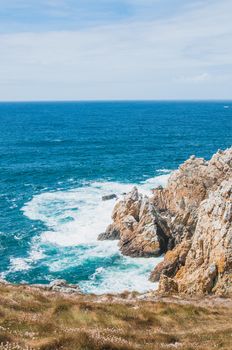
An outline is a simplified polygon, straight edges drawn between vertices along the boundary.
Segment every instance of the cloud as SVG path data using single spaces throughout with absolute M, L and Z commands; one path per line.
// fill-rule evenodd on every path
M 200 74 L 192 76 L 184 76 L 177 78 L 177 81 L 191 83 L 203 83 L 208 81 L 211 77 L 208 73 L 203 73 L 201 74 Z
M 200 2 L 198 6 L 188 7 L 183 11 L 170 17 L 148 20 L 136 18 L 126 21 L 109 24 L 103 24 L 72 31 L 57 31 L 10 33 L 0 35 L 1 54 L 0 59 L 0 100 L 67 99 L 133 99 L 230 98 L 232 79 L 232 48 L 230 44 L 230 40 L 232 33 L 232 24 L 230 16 L 232 9 L 232 1 L 222 0 L 218 2 L 212 0 L 209 7 L 208 2 Z

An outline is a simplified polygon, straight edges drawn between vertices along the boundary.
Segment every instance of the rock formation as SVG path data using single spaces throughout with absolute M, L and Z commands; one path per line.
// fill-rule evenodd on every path
M 149 198 L 138 193 L 137 187 L 134 187 L 131 192 L 125 195 L 124 199 L 118 202 L 115 207 L 112 216 L 113 220 L 113 224 L 109 225 L 105 233 L 101 234 L 98 238 L 99 240 L 108 239 L 120 239 L 120 244 L 119 242 L 120 249 L 124 255 L 128 255 L 134 257 L 142 257 L 159 256 L 165 252 L 167 244 L 167 238 L 161 227 L 158 223 L 157 214 Z
M 170 178 L 166 189 L 159 191 L 154 191 L 153 203 L 157 210 L 161 210 L 170 230 L 170 235 L 174 248 L 165 255 L 164 261 L 155 268 L 151 275 L 151 281 L 160 281 L 160 291 L 164 292 L 162 280 L 164 276 L 172 279 L 177 284 L 179 292 L 190 293 L 212 293 L 225 294 L 232 293 L 231 275 L 232 271 L 232 176 L 232 147 L 224 152 L 220 151 L 209 161 L 192 157 L 181 166 Z M 166 283 L 167 291 L 168 289 L 168 283 Z
M 185 264 L 176 274 L 175 279 L 178 283 L 178 287 L 181 292 L 195 293 L 202 292 L 207 293 L 212 291 L 222 295 L 230 288 L 232 292 L 232 178 L 223 182 L 216 191 L 210 193 L 207 199 L 202 202 L 199 208 L 198 219 L 195 232 L 192 239 L 191 247 L 186 258 Z
M 105 201 L 112 200 L 113 199 L 117 199 L 117 195 L 115 194 L 109 194 L 111 195 L 106 195 L 102 196 L 102 200 Z
M 178 291 L 182 293 L 197 294 L 213 293 L 226 295 L 232 293 L 232 148 L 225 151 L 219 151 L 208 161 L 193 156 L 182 165 L 170 177 L 166 188 L 158 188 L 154 190 L 152 198 L 144 197 L 135 188 L 120 201 L 116 205 L 112 216 L 113 222 L 102 238 L 106 239 L 112 237 L 119 240 L 119 245 L 123 254 L 133 256 L 158 256 L 166 252 L 164 259 L 154 270 L 151 274 L 151 281 L 160 281 L 160 292 Z

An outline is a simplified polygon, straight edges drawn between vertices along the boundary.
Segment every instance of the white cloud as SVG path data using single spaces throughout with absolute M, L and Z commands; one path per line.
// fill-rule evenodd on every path
M 177 81 L 191 83 L 202 83 L 206 82 L 211 78 L 209 74 L 207 73 L 203 73 L 201 74 L 200 74 L 192 76 L 185 76 L 179 77 L 178 76 Z
M 0 100 L 63 99 L 98 99 L 195 98 L 230 98 L 230 93 L 232 86 L 232 48 L 230 44 L 232 33 L 232 24 L 231 20 L 232 2 L 227 0 L 222 0 L 218 2 L 212 1 L 210 6 L 201 4 L 169 19 L 152 20 L 148 22 L 136 20 L 118 24 L 101 26 L 75 31 L 2 34 L 0 40 L 1 53 L 0 58 Z M 221 76 L 229 78 L 219 80 Z

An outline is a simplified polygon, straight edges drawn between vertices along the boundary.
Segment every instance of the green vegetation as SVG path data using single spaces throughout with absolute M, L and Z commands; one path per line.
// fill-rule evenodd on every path
M 61 349 L 80 350 L 130 350 L 134 349 L 149 350 L 172 349 L 193 350 L 232 349 L 232 308 L 219 306 L 209 307 L 202 307 L 191 304 L 180 305 L 182 304 L 159 301 L 155 302 L 148 301 L 128 300 L 126 293 L 120 297 L 107 296 L 103 298 L 91 296 L 63 296 L 57 293 L 53 293 L 26 287 L 0 286 L 0 350 L 57 350 Z

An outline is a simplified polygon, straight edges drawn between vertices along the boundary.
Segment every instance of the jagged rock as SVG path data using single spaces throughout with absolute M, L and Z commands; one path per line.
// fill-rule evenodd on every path
M 144 197 L 139 193 L 137 188 L 135 186 L 124 198 L 124 199 L 118 202 L 115 207 L 112 215 L 113 223 L 108 228 L 106 234 L 100 235 L 99 239 L 111 239 L 112 236 L 120 239 L 119 242 L 120 249 L 124 255 L 128 255 L 134 257 L 141 257 L 158 256 L 165 251 L 167 238 L 161 227 L 159 225 L 156 216 L 155 210 L 148 197 Z
M 193 156 L 182 165 L 170 177 L 166 188 L 158 188 L 154 190 L 151 198 L 139 194 L 136 187 L 115 205 L 112 217 L 113 221 L 105 237 L 117 236 L 122 253 L 126 255 L 147 257 L 160 255 L 166 253 L 163 261 L 155 268 L 150 277 L 152 281 L 160 281 L 159 291 L 177 290 L 181 293 L 198 294 L 215 293 L 219 295 L 232 295 L 232 152 L 232 148 L 222 151 L 218 151 L 209 161 Z
M 191 238 L 195 230 L 198 217 L 198 211 L 200 203 L 207 198 L 210 192 L 216 190 L 217 188 L 223 180 L 228 178 L 231 173 L 232 161 L 232 152 L 230 148 L 224 152 L 220 151 L 212 157 L 211 161 L 207 161 L 201 158 L 192 157 L 188 160 L 175 172 L 170 176 L 167 187 L 163 190 L 153 190 L 153 203 L 157 211 L 161 212 L 163 216 L 165 216 L 172 236 L 175 240 L 176 244 L 180 243 L 184 238 Z
M 117 195 L 115 194 L 109 194 L 111 195 L 106 195 L 102 196 L 102 200 L 105 201 L 112 200 L 113 199 L 117 199 Z
M 165 209 L 172 213 L 180 213 L 187 212 L 193 215 L 201 202 L 203 200 L 207 197 L 208 193 L 216 189 L 224 179 L 227 179 L 231 173 L 232 161 L 231 148 L 223 152 L 220 151 L 214 155 L 210 161 L 207 161 L 201 158 L 192 157 L 188 160 L 176 171 L 170 176 L 167 187 L 162 191 L 154 191 L 154 196 L 153 201 L 156 207 Z
M 180 291 L 190 293 L 207 293 L 216 292 L 220 293 L 221 286 L 224 279 L 232 278 L 232 178 L 222 182 L 217 191 L 211 193 L 207 199 L 201 203 L 199 210 L 197 226 L 192 241 L 191 248 L 186 258 L 186 262 L 175 278 L 179 286 Z M 227 289 L 226 294 L 232 293 L 232 284 Z
M 174 245 L 174 249 L 166 254 L 163 262 L 159 264 L 151 274 L 151 280 L 156 281 L 164 275 L 173 278 L 174 282 L 178 284 L 179 291 L 185 293 L 203 293 L 232 294 L 232 287 L 228 285 L 232 279 L 231 275 L 232 253 L 232 235 L 231 231 L 232 203 L 231 193 L 232 181 L 232 147 L 224 152 L 220 151 L 208 162 L 192 157 L 186 162 L 170 177 L 167 188 L 162 191 L 154 191 L 153 204 L 165 219 L 170 230 Z
M 98 236 L 98 240 L 102 241 L 105 240 L 119 240 L 120 238 L 120 232 L 118 228 L 115 225 L 111 224 L 112 225 L 109 225 L 104 233 L 102 233 Z
M 163 295 L 166 295 L 176 293 L 178 292 L 178 285 L 173 279 L 168 277 L 164 275 L 161 276 L 159 286 L 158 292 Z
M 149 257 L 150 256 L 158 256 L 164 252 L 165 246 L 166 238 L 162 230 L 158 225 L 154 208 L 147 197 L 143 197 L 140 203 L 140 208 L 138 216 L 136 218 L 130 215 L 123 221 L 124 227 L 122 227 L 120 239 L 120 249 L 124 255 Z
M 151 281 L 155 282 L 159 281 L 161 275 L 164 275 L 168 277 L 174 277 L 177 272 L 185 263 L 186 257 L 188 253 L 191 246 L 191 241 L 187 240 L 178 245 L 172 250 L 168 251 L 165 255 L 164 259 L 161 263 L 157 265 L 153 272 L 151 273 L 150 278 Z

